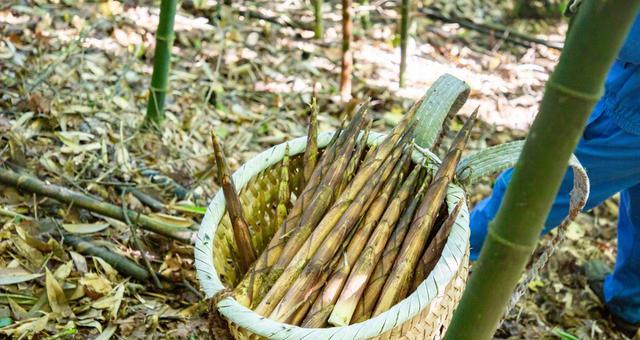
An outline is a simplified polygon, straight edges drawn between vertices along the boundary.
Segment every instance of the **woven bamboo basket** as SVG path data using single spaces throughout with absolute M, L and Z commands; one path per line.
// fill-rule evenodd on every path
M 229 323 L 230 330 L 236 339 L 373 339 L 438 339 L 443 335 L 454 309 L 462 294 L 468 274 L 469 224 L 468 208 L 465 201 L 441 255 L 434 269 L 425 280 L 414 292 L 387 311 L 369 320 L 349 326 L 311 329 L 276 322 L 259 315 L 229 297 L 220 300 L 217 305 L 221 314 Z M 239 192 L 246 216 L 252 229 L 254 246 L 260 251 L 264 248 L 275 231 L 275 208 L 277 203 L 278 176 L 287 143 L 290 155 L 290 186 L 293 195 L 301 193 L 302 157 L 306 144 L 306 136 L 270 148 L 247 162 L 233 174 L 233 180 Z M 226 212 L 224 195 L 220 190 L 209 205 L 201 225 L 196 243 L 195 259 L 198 277 L 202 288 L 208 297 L 213 297 L 234 286 L 240 280 L 242 275 L 235 267 L 237 249 L 235 247 L 229 218 Z M 464 191 L 456 185 L 450 185 L 446 198 L 447 206 L 451 209 L 461 200 L 465 199 Z M 434 161 L 439 162 L 433 154 L 423 150 L 412 155 L 415 164 L 423 163 L 425 155 Z M 318 135 L 318 144 L 320 148 L 326 147 L 334 132 L 329 132 Z M 367 142 L 371 146 L 381 141 L 384 135 L 372 132 Z

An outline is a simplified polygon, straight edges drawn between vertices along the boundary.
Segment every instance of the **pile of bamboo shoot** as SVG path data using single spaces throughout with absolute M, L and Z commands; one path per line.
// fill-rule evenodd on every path
M 317 108 L 312 104 L 307 145 L 303 158 L 305 187 L 293 204 L 289 204 L 288 176 L 289 148 L 285 152 L 278 193 L 281 201 L 277 206 L 278 228 L 264 251 L 257 256 L 251 244 L 250 231 L 246 223 L 218 141 L 213 137 L 219 176 L 227 202 L 240 258 L 239 269 L 247 268 L 243 278 L 234 291 L 237 301 L 261 315 L 276 321 L 306 327 L 342 326 L 366 320 L 385 311 L 404 298 L 426 278 L 437 262 L 460 207 L 456 206 L 448 216 L 445 201 L 446 191 L 470 133 L 475 117 L 475 112 L 457 135 L 435 175 L 422 165 L 412 163 L 413 138 L 418 101 L 382 142 L 370 148 L 367 144 L 371 123 L 366 104 L 359 109 L 348 123 L 344 122 L 320 156 L 317 143 Z

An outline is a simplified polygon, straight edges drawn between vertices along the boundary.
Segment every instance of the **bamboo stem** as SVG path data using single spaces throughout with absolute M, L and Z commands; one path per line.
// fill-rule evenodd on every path
M 165 119 L 164 110 L 165 98 L 168 91 L 168 78 L 171 60 L 171 50 L 174 38 L 174 33 L 173 29 L 175 19 L 177 0 L 161 0 L 160 13 L 158 28 L 156 34 L 156 45 L 154 55 L 154 62 L 153 71 L 145 120 L 152 123 L 159 124 Z
M 92 197 L 75 192 L 63 187 L 45 183 L 29 175 L 16 173 L 8 169 L 0 167 L 0 183 L 8 185 L 40 195 L 49 197 L 65 203 L 89 210 L 102 215 L 124 221 L 124 215 L 122 209 L 112 204 L 101 201 Z M 193 233 L 185 228 L 176 226 L 133 211 L 128 211 L 129 218 L 136 219 L 141 228 L 177 240 L 187 243 L 191 243 L 193 237 Z
M 131 234 L 131 238 L 135 247 L 140 251 L 141 256 L 147 268 L 148 272 L 151 276 L 156 288 L 161 289 L 163 288 L 150 262 L 147 257 L 141 244 L 137 236 L 137 230 L 136 225 L 133 224 L 128 216 L 128 210 L 126 206 L 125 196 L 127 191 L 128 190 L 124 189 L 121 195 L 121 202 L 123 214 L 125 221 L 129 226 Z
M 257 257 L 255 249 L 252 243 L 251 236 L 248 225 L 244 216 L 243 209 L 229 170 L 223 151 L 213 130 L 211 130 L 211 136 L 216 162 L 218 178 L 221 184 L 225 198 L 228 214 L 232 224 L 234 240 L 235 241 L 240 259 L 239 266 L 241 272 L 246 272 Z
M 312 0 L 314 9 L 315 24 L 314 27 L 315 38 L 318 39 L 322 39 L 323 37 L 323 33 L 324 29 L 322 8 L 323 4 L 323 0 Z
M 541 231 L 567 169 L 568 161 L 580 138 L 592 109 L 601 96 L 607 74 L 640 8 L 640 0 L 597 1 L 589 0 L 582 3 L 571 29 L 568 33 L 564 49 L 557 66 L 547 82 L 539 113 L 535 119 L 497 215 L 490 225 L 488 234 L 460 304 L 454 314 L 452 322 L 445 336 L 446 339 L 487 339 L 492 336 L 523 270 L 539 239 Z
M 368 8 L 369 6 L 369 0 L 360 0 L 361 7 L 362 6 L 366 8 L 362 12 L 361 19 L 361 23 L 363 28 L 365 31 L 371 28 L 370 12 Z
M 405 83 L 406 60 L 407 58 L 407 44 L 408 38 L 409 18 L 410 0 L 402 0 L 401 5 L 401 12 L 400 35 L 400 43 L 401 55 L 399 75 L 399 87 L 404 87 Z
M 352 83 L 351 79 L 353 60 L 353 52 L 351 48 L 351 43 L 353 39 L 352 30 L 352 0 L 342 0 L 342 59 L 341 64 L 340 87 L 340 94 L 343 101 L 347 101 L 351 99 Z
M 131 277 L 141 282 L 146 282 L 149 278 L 149 272 L 143 267 L 123 256 L 112 252 L 105 248 L 93 244 L 79 237 L 68 235 L 64 235 L 64 240 L 73 246 L 76 251 L 83 254 L 100 257 L 115 268 L 118 272 Z
M 400 251 L 389 276 L 383 288 L 375 309 L 373 315 L 378 315 L 387 310 L 406 295 L 411 283 L 410 278 L 421 253 L 425 247 L 426 242 L 435 221 L 437 214 L 446 194 L 446 190 L 454 175 L 456 166 L 461 157 L 462 152 L 470 134 L 478 110 L 476 109 L 455 138 L 450 148 L 427 191 L 420 207 L 417 211 L 411 226 L 408 231 Z

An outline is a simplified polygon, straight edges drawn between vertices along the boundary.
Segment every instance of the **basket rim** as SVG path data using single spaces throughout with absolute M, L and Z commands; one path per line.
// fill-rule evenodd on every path
M 342 339 L 368 338 L 380 335 L 410 320 L 430 305 L 434 298 L 442 294 L 455 275 L 464 258 L 466 249 L 469 245 L 469 213 L 463 189 L 454 184 L 450 184 L 446 198 L 449 211 L 453 209 L 460 199 L 464 202 L 440 257 L 433 270 L 414 292 L 385 312 L 368 320 L 347 326 L 324 328 L 305 328 L 278 322 L 268 319 L 241 305 L 231 297 L 221 299 L 217 306 L 223 316 L 237 325 L 251 332 L 264 337 L 276 339 L 299 339 L 303 338 Z M 222 283 L 213 264 L 213 240 L 217 227 L 225 212 L 226 204 L 223 193 L 220 189 L 208 206 L 197 235 L 194 253 L 197 276 L 202 289 L 209 298 L 226 289 Z M 308 138 L 300 137 L 290 141 L 271 147 L 246 162 L 231 176 L 239 192 L 257 174 L 280 161 L 284 156 L 285 147 L 289 146 L 289 155 L 303 154 Z M 413 152 L 412 158 L 415 163 L 422 163 L 426 155 L 438 164 L 440 160 L 427 149 Z M 326 147 L 335 131 L 318 134 L 318 148 Z M 367 144 L 376 146 L 386 135 L 371 131 Z

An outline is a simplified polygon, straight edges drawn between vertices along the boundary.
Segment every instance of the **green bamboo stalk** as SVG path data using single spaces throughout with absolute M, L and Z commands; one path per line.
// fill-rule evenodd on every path
M 304 179 L 305 183 L 308 182 L 316 166 L 318 154 L 317 136 L 318 132 L 318 125 L 317 121 L 318 109 L 316 99 L 314 96 L 312 103 L 309 118 L 309 123 L 307 138 L 307 144 L 304 155 L 304 167 L 303 171 Z
M 319 298 L 313 303 L 303 323 L 303 327 L 312 328 L 317 328 L 324 327 L 329 316 L 355 261 L 359 256 L 374 228 L 377 224 L 385 209 L 389 200 L 396 188 L 400 186 L 400 181 L 404 174 L 404 169 L 397 169 L 400 171 L 394 171 L 391 176 L 385 183 L 383 188 L 380 193 L 375 199 L 367 211 L 350 242 L 344 255 L 344 263 L 333 271 Z M 340 254 L 341 258 L 344 254 Z
M 400 218 L 392 234 L 388 240 L 381 258 L 376 265 L 372 273 L 366 288 L 358 303 L 351 319 L 351 323 L 356 323 L 369 319 L 388 276 L 389 273 L 401 248 L 404 238 L 416 211 L 421 201 L 430 179 L 428 177 L 420 181 L 422 183 Z
M 455 138 L 449 150 L 429 187 L 403 242 L 403 244 L 387 280 L 383 288 L 373 313 L 374 317 L 387 310 L 406 295 L 411 283 L 410 278 L 422 252 L 437 216 L 437 214 L 446 194 L 446 190 L 454 175 L 456 166 L 461 157 L 462 152 L 470 134 L 478 110 L 476 109 Z
M 351 48 L 351 43 L 353 39 L 352 28 L 352 0 L 342 0 L 342 57 L 341 62 L 340 87 L 340 94 L 343 101 L 347 101 L 351 98 L 352 84 L 351 78 L 353 62 L 353 52 Z
M 425 280 L 431 271 L 432 271 L 441 255 L 451 230 L 457 218 L 463 202 L 463 200 L 460 200 L 438 229 L 432 241 L 430 242 L 415 269 L 414 273 L 412 286 L 410 290 L 413 291 Z
M 385 210 L 383 215 L 354 265 L 352 270 L 348 277 L 331 313 L 328 320 L 329 323 L 335 326 L 345 326 L 349 324 L 354 312 L 375 267 L 383 255 L 383 251 L 410 196 L 413 192 L 420 172 L 420 167 L 415 167 L 408 177 L 404 182 L 396 195 Z
M 402 0 L 401 5 L 401 12 L 400 35 L 400 41 L 401 55 L 399 75 L 399 87 L 404 87 L 405 83 L 405 75 L 406 67 L 407 51 L 408 31 L 410 19 L 409 17 L 410 7 L 410 0 Z
M 368 8 L 362 11 L 361 19 L 361 22 L 362 26 L 365 31 L 371 28 L 371 23 L 370 16 Z M 365 8 L 369 6 L 369 0 L 360 0 L 360 2 L 361 6 L 365 7 Z
M 282 322 L 289 318 L 294 308 L 308 293 L 314 285 L 322 284 L 322 273 L 328 273 L 327 266 L 334 257 L 335 252 L 343 243 L 346 236 L 374 200 L 377 193 L 393 171 L 400 172 L 411 153 L 405 151 L 403 156 L 403 146 L 398 146 L 393 155 L 386 160 L 384 165 L 378 169 L 368 185 L 364 186 L 336 224 L 331 228 L 322 228 L 325 226 L 318 226 L 301 250 L 296 256 L 278 282 L 274 287 L 286 292 L 271 314 L 270 319 Z M 321 238 L 321 242 L 314 241 Z M 307 248 L 312 250 L 307 252 Z
M 174 33 L 173 29 L 175 20 L 177 0 L 161 0 L 159 22 L 156 34 L 156 45 L 154 55 L 154 64 L 145 121 L 153 123 L 159 124 L 165 119 L 164 110 L 165 98 L 168 91 L 168 78 L 171 60 L 171 50 L 174 38 Z
M 257 257 L 252 241 L 249 227 L 244 216 L 243 208 L 234 184 L 222 149 L 213 130 L 211 130 L 211 137 L 216 161 L 218 178 L 224 194 L 228 213 L 232 225 L 234 238 L 240 259 L 239 266 L 241 272 L 246 272 Z
M 78 207 L 109 217 L 117 219 L 124 222 L 124 213 L 121 208 L 109 203 L 76 192 L 60 186 L 45 183 L 40 180 L 29 175 L 16 173 L 8 169 L 0 167 L 0 183 L 31 192 L 40 195 L 52 198 L 65 203 Z M 190 230 L 161 221 L 128 209 L 127 213 L 130 219 L 135 221 L 143 229 L 163 235 L 167 237 L 187 243 L 190 243 L 193 238 L 193 234 Z
M 323 15 L 322 10 L 323 0 L 312 0 L 314 9 L 315 24 L 314 27 L 315 38 L 320 39 L 324 38 L 323 37 L 324 26 L 323 23 Z
M 620 0 L 614 1 L 588 0 L 583 2 L 567 38 L 559 63 L 547 82 L 539 113 L 535 119 L 500 208 L 494 220 L 490 225 L 488 235 L 460 303 L 444 339 L 487 339 L 491 338 L 525 266 L 537 243 L 546 218 L 566 172 L 568 161 L 579 140 L 589 115 L 601 95 L 606 76 L 640 7 L 640 0 Z

